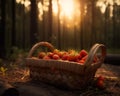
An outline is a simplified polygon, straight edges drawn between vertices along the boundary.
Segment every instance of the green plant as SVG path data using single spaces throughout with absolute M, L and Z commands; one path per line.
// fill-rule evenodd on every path
M 2 72 L 2 75 L 6 75 L 7 68 L 3 67 L 0 67 L 0 72 Z

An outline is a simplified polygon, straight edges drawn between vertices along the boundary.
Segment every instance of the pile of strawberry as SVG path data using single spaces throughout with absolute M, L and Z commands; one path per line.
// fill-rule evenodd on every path
M 74 51 L 76 50 L 61 51 L 57 49 L 53 49 L 55 50 L 52 52 L 46 52 L 48 53 L 44 52 L 39 52 L 38 55 L 39 60 L 40 59 L 51 60 L 49 59 L 58 60 L 64 60 L 68 61 L 75 62 L 82 64 L 84 64 L 84 63 L 88 56 L 88 52 L 85 50 L 84 49 L 79 52 Z M 94 63 L 97 62 L 97 58 L 95 57 L 93 61 Z

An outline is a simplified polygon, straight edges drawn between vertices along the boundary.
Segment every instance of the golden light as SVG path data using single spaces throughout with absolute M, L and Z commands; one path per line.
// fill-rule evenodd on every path
M 41 2 L 38 2 L 38 9 L 39 13 L 38 16 L 39 20 L 42 20 L 43 11 L 43 7 Z
M 59 15 L 60 23 L 63 24 L 65 23 L 63 22 L 66 22 L 66 26 L 69 27 L 72 25 L 74 25 L 79 24 L 80 14 L 80 4 L 76 1 L 78 0 L 52 0 L 52 4 L 53 14 L 54 16 L 58 16 L 58 12 L 59 10 Z
M 80 9 L 80 4 L 76 1 L 78 0 L 52 0 L 52 9 L 53 19 L 55 15 L 56 16 L 60 15 L 59 16 L 60 22 L 60 24 L 63 24 L 67 26 L 65 27 L 71 27 L 69 26 L 75 25 L 75 26 L 79 25 L 80 19 L 80 14 L 81 16 Z M 40 21 L 42 21 L 44 12 L 48 12 L 49 10 L 49 0 L 45 0 L 43 3 L 43 4 L 40 2 L 38 2 L 38 8 L 39 14 L 38 16 Z M 59 10 L 59 14 L 58 13 Z
M 59 9 L 58 4 L 57 0 L 52 0 L 52 7 L 54 15 L 57 15 L 58 13 L 58 7 Z
M 74 4 L 75 6 L 74 1 L 75 0 L 61 0 L 59 1 L 61 8 L 61 13 L 65 16 L 72 16 L 74 13 L 74 7 L 75 9 Z
M 75 1 L 73 0 L 62 0 L 56 1 L 58 0 L 52 0 L 52 4 L 53 8 L 52 6 L 53 12 L 53 14 L 56 15 L 58 14 L 58 9 L 60 9 L 60 16 L 61 18 L 65 16 L 69 19 L 71 20 L 73 17 L 75 9 Z
M 16 3 L 19 3 L 25 6 L 25 11 L 29 11 L 30 9 L 30 4 L 31 4 L 30 0 L 16 0 Z

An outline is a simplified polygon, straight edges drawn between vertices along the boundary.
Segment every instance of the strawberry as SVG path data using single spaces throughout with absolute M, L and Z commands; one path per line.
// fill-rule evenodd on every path
M 104 87 L 104 81 L 102 80 L 98 80 L 96 85 L 99 89 L 103 89 Z
M 43 59 L 44 56 L 46 56 L 46 53 L 44 52 L 39 52 L 38 54 L 38 58 L 41 59 Z
M 81 59 L 82 60 L 80 60 L 77 62 L 83 65 L 85 61 Z
M 78 60 L 81 60 L 82 58 L 80 54 L 77 54 L 76 56 Z
M 105 80 L 103 76 L 99 76 L 97 79 L 96 86 L 100 89 L 104 89 L 105 88 L 104 81 Z
M 68 61 L 75 61 L 73 62 L 77 61 L 77 56 L 74 54 L 70 54 L 68 57 Z
M 54 54 L 55 53 L 49 52 L 47 54 L 49 58 L 50 56 L 51 60 L 52 58 Z
M 61 59 L 60 58 L 58 54 L 54 54 L 52 58 L 55 60 Z
M 83 50 L 81 50 L 79 54 L 82 56 L 80 57 L 83 57 L 87 55 L 88 55 L 87 50 L 86 52 L 83 48 Z
M 54 49 L 53 53 L 56 54 L 58 54 L 60 51 L 61 50 L 55 49 Z
M 60 55 L 59 56 L 61 59 L 62 57 L 64 54 L 64 52 L 63 51 L 60 51 L 54 54 Z
M 88 55 L 85 56 L 81 59 L 85 61 L 87 59 Z
M 43 59 L 48 60 L 52 59 L 50 57 L 46 55 L 46 56 L 43 57 Z
M 68 60 L 69 54 L 67 53 L 65 53 L 62 57 L 61 59 L 64 60 Z

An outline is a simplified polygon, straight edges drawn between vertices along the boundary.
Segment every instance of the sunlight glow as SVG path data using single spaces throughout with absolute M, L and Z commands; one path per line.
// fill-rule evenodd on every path
M 104 2 L 100 2 L 100 1 L 96 3 L 96 6 L 100 7 L 101 12 L 104 13 L 105 12 L 106 6 Z
M 61 6 L 62 14 L 66 16 L 70 16 L 69 17 L 73 15 L 74 9 L 74 5 L 75 5 L 73 1 L 74 0 L 60 0 L 60 2 L 59 2 Z
M 16 0 L 16 3 L 20 3 L 22 1 L 20 0 Z
M 31 4 L 30 0 L 16 0 L 16 3 L 19 3 L 25 6 L 25 11 L 29 11 L 30 9 L 29 5 Z
M 58 11 L 61 11 L 59 13 L 60 17 L 59 15 L 60 21 L 60 23 L 63 24 L 63 22 L 66 22 L 68 27 L 71 25 L 69 24 L 73 25 L 71 24 L 76 24 L 74 25 L 78 24 L 80 17 L 80 7 L 78 3 L 77 4 L 77 0 L 76 1 L 74 0 L 60 0 L 56 1 L 58 0 L 53 0 L 52 5 L 53 5 L 52 9 L 53 7 L 53 15 L 57 16 L 58 15 Z
M 26 8 L 27 7 L 31 4 L 29 0 L 24 0 L 24 4 Z
M 43 11 L 43 7 L 41 2 L 38 2 L 38 9 L 39 13 L 38 17 L 41 21 L 42 19 Z
M 48 11 L 49 9 L 49 0 L 43 0 L 43 11 Z
M 106 9 L 106 8 L 108 5 L 109 3 L 110 5 L 110 15 L 112 18 L 113 14 L 112 15 L 113 8 L 113 4 L 116 3 L 118 5 L 120 5 L 120 0 L 114 0 L 116 1 L 110 0 L 98 0 L 96 6 L 100 7 L 101 12 L 104 13 Z
M 69 28 L 69 26 L 75 24 L 73 25 L 78 25 L 80 21 L 80 14 L 81 16 L 80 9 L 80 4 L 76 2 L 78 1 L 76 0 L 52 0 L 52 10 L 53 18 L 55 17 L 53 16 L 58 16 L 58 10 L 59 12 L 59 16 L 60 22 L 62 25 L 65 21 L 66 23 L 66 24 Z M 44 12 L 48 12 L 49 10 L 49 0 L 43 0 L 43 2 L 41 1 L 36 2 L 38 3 L 37 5 L 39 14 L 38 17 L 41 22 L 43 20 L 43 16 Z M 31 4 L 30 0 L 16 0 L 16 3 L 19 3 L 24 5 L 25 6 L 25 10 L 28 10 L 26 11 L 30 10 L 30 4 Z
M 59 5 L 57 1 L 58 0 L 52 0 L 52 7 L 54 15 L 57 15 L 58 13 L 58 7 L 59 9 L 58 5 Z

